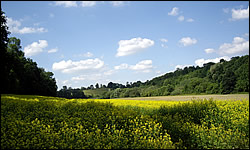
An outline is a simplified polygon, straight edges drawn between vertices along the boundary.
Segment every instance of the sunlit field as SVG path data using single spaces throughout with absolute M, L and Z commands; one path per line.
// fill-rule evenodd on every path
M 151 98 L 142 100 L 124 99 L 69 99 L 53 97 L 26 95 L 11 95 L 3 94 L 1 97 L 1 148 L 5 149 L 28 148 L 69 149 L 73 148 L 86 149 L 98 149 L 111 148 L 118 149 L 123 148 L 130 149 L 142 149 L 146 148 L 159 149 L 193 148 L 197 149 L 218 148 L 249 148 L 249 99 L 246 94 L 242 97 L 235 98 L 227 99 L 221 99 L 210 97 L 206 99 L 198 98 L 193 97 L 191 100 L 166 100 Z

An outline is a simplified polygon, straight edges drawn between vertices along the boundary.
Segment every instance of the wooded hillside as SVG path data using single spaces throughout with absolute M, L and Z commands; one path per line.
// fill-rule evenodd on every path
M 219 63 L 214 63 L 210 62 L 203 65 L 203 67 L 196 66 L 186 67 L 183 69 L 177 69 L 177 70 L 155 78 L 151 80 L 144 82 L 139 81 L 125 85 L 110 82 L 107 87 L 103 86 L 102 88 L 109 88 L 110 90 L 103 93 L 99 95 L 93 95 L 94 97 L 103 98 L 133 97 L 146 96 L 165 96 L 170 95 L 193 94 L 225 94 L 236 93 L 249 92 L 249 54 L 244 56 L 232 57 L 230 61 L 226 61 L 221 59 Z M 92 94 L 94 89 L 92 87 Z

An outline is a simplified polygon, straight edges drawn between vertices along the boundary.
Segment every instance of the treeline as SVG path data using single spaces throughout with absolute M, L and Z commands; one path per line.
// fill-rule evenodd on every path
M 10 33 L 6 24 L 6 18 L 1 8 L 1 55 L 0 53 L 1 59 L 1 93 L 21 94 L 42 95 L 52 96 L 56 96 L 57 88 L 56 81 L 53 77 L 53 73 L 45 71 L 43 68 L 38 67 L 36 62 L 31 59 L 24 56 L 24 52 L 21 51 L 21 40 L 15 37 L 7 37 Z
M 164 96 L 170 95 L 193 94 L 225 94 L 236 93 L 249 92 L 249 55 L 232 57 L 230 61 L 226 61 L 222 58 L 219 63 L 215 63 L 211 62 L 204 64 L 203 67 L 195 66 L 186 67 L 183 69 L 178 69 L 173 72 L 167 73 L 164 75 L 143 83 L 139 81 L 132 83 L 128 83 L 125 85 L 110 82 L 107 86 L 102 86 L 102 88 L 108 88 L 110 89 L 94 98 L 110 98 L 129 97 L 133 97 Z M 94 90 L 93 84 L 91 89 Z
M 85 97 L 85 93 L 84 95 L 83 89 L 75 88 L 77 89 L 70 88 L 72 87 L 67 88 L 67 86 L 63 86 L 63 88 L 57 92 L 57 96 L 60 97 L 69 98 L 67 99 L 76 98 L 90 98 L 86 96 Z

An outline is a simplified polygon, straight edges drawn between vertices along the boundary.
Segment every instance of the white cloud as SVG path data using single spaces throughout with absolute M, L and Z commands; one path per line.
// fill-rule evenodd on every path
M 171 9 L 173 10 L 167 14 L 169 15 L 172 16 L 177 16 L 181 13 L 179 13 L 179 8 L 175 7 Z M 178 20 L 182 22 L 182 21 L 186 20 L 184 19 L 186 18 L 182 15 L 178 17 Z M 188 19 L 186 19 L 187 22 L 192 22 L 195 20 L 191 18 Z
M 185 21 L 189 22 L 194 22 L 194 19 L 190 18 Z
M 112 70 L 109 70 L 105 72 L 102 74 L 108 76 L 111 75 L 116 71 Z
M 43 28 L 37 28 L 25 27 L 19 30 L 20 35 L 21 34 L 32 33 L 40 33 L 47 32 L 47 30 Z
M 82 76 L 78 76 L 76 77 L 72 77 L 71 80 L 76 81 L 81 81 L 86 80 L 86 77 Z
M 104 81 L 104 79 L 105 81 L 107 77 L 113 74 L 114 71 L 113 70 L 109 70 L 105 72 L 94 73 L 79 75 L 81 76 L 72 77 L 71 80 L 76 82 L 81 81 L 93 81 L 98 82 L 99 80 L 99 83 Z
M 184 46 L 189 46 L 197 43 L 197 41 L 194 37 L 193 39 L 189 37 L 185 37 L 183 38 L 178 42 Z
M 129 40 L 120 40 L 118 44 L 119 44 L 119 49 L 118 47 L 117 52 L 116 56 L 118 57 L 121 56 L 125 56 L 133 54 L 144 49 L 154 45 L 154 41 L 149 39 L 143 38 L 145 39 L 143 39 L 139 37 L 137 38 L 133 38 Z
M 77 5 L 76 1 L 57 1 L 56 0 L 55 5 L 58 6 L 71 7 L 76 7 Z
M 168 39 L 163 38 L 159 40 L 162 42 L 166 42 L 164 43 L 168 42 Z
M 82 7 L 92 7 L 96 5 L 96 1 L 82 1 L 81 4 Z
M 166 48 L 168 48 L 168 46 L 164 44 L 161 44 L 161 47 Z
M 168 15 L 172 16 L 176 16 L 180 13 L 178 11 L 180 10 L 176 7 L 174 7 L 171 12 L 168 13 Z
M 211 48 L 208 48 L 204 50 L 206 53 L 211 53 L 215 52 L 215 50 Z
M 165 48 L 169 47 L 167 45 L 163 44 L 163 43 L 167 43 L 168 41 L 168 39 L 163 38 L 159 40 L 162 42 L 163 42 L 161 45 L 161 47 Z
M 232 20 L 236 20 L 247 19 L 249 18 L 249 5 L 247 9 L 237 9 L 239 10 L 232 9 Z
M 96 70 L 100 69 L 104 66 L 104 62 L 101 60 L 97 58 L 93 59 L 90 59 L 77 61 L 67 60 L 69 61 L 64 61 L 64 60 L 57 63 L 54 63 L 52 67 L 54 71 L 55 70 L 58 70 L 62 72 L 63 73 L 72 73 L 80 71 L 89 70 Z
M 58 51 L 58 48 L 55 48 L 48 50 L 48 53 L 54 53 Z
M 145 73 L 150 72 L 153 67 L 152 64 L 152 60 L 144 60 L 139 62 L 135 65 L 133 65 L 129 66 L 129 69 L 138 71 L 145 72 Z
M 184 21 L 185 17 L 184 19 L 184 16 L 179 16 L 178 19 L 180 21 Z
M 42 27 L 38 28 L 28 27 L 19 28 L 21 27 L 21 22 L 16 20 L 11 19 L 13 18 L 8 18 L 7 16 L 7 26 L 9 27 L 9 31 L 12 33 L 26 34 L 29 33 L 40 33 L 47 32 L 48 30 Z
M 221 59 L 223 59 L 227 61 L 231 60 L 230 59 L 228 56 L 225 56 L 221 57 L 213 59 L 208 59 L 206 60 L 202 58 L 203 59 L 197 59 L 195 62 L 195 64 L 199 66 L 200 67 L 204 66 L 202 65 L 210 62 L 212 62 L 216 63 L 220 62 Z
M 144 60 L 142 61 L 141 61 L 134 65 L 129 65 L 125 63 L 123 63 L 119 65 L 114 67 L 115 70 L 119 70 L 126 69 L 132 70 L 140 72 L 146 72 L 144 73 L 150 72 L 153 67 L 152 64 L 152 60 Z
M 103 80 L 103 74 L 101 73 L 93 73 L 89 75 L 82 75 L 74 77 L 71 78 L 71 81 L 75 81 L 73 82 L 78 83 L 80 81 L 93 81 L 98 83 L 98 81 Z
M 84 57 L 92 57 L 94 55 L 90 52 L 88 52 L 84 54 Z
M 29 57 L 30 56 L 36 55 L 44 51 L 42 50 L 48 46 L 48 42 L 45 40 L 39 40 L 39 42 L 34 42 L 31 44 L 25 47 L 24 50 L 25 56 Z
M 176 65 L 175 68 L 176 71 L 178 69 L 176 68 L 183 69 L 186 67 L 193 66 L 191 65 Z
M 87 58 L 93 57 L 93 53 L 89 52 L 86 52 L 86 53 L 75 55 L 73 56 L 78 57 L 89 57 Z
M 117 7 L 122 6 L 125 4 L 125 1 L 112 1 L 110 2 L 113 6 Z
M 115 70 L 126 69 L 128 68 L 128 64 L 124 63 L 120 65 L 114 67 Z
M 218 50 L 218 53 L 222 55 L 227 55 L 238 54 L 244 52 L 248 52 L 249 50 L 249 39 L 247 42 L 244 38 L 240 37 L 234 37 L 233 41 L 231 42 L 233 43 L 225 43 L 220 46 Z

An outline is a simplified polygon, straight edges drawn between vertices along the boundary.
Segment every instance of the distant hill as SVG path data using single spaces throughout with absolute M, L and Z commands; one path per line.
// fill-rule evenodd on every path
M 152 79 L 143 83 L 139 81 L 135 82 L 133 87 L 127 88 L 117 88 L 108 92 L 104 93 L 103 98 L 131 97 L 146 96 L 163 96 L 170 95 L 193 94 L 225 94 L 234 93 L 249 92 L 249 55 L 232 57 L 230 61 L 226 61 L 221 59 L 219 63 L 215 63 L 211 62 L 203 65 L 203 67 L 195 66 L 186 67 L 183 69 L 178 69 L 174 72 L 166 73 L 166 74 Z
M 249 55 L 232 57 L 230 61 L 226 61 L 222 58 L 219 63 L 215 63 L 211 62 L 204 64 L 203 67 L 195 66 L 186 67 L 183 69 L 177 69 L 177 70 L 144 82 L 139 81 L 125 85 L 110 82 L 107 86 L 103 86 L 98 88 L 91 88 L 86 88 L 78 91 L 84 91 L 86 97 L 99 98 L 108 98 L 131 97 L 137 97 L 160 96 L 174 95 L 193 94 L 219 94 L 242 93 L 249 93 Z

